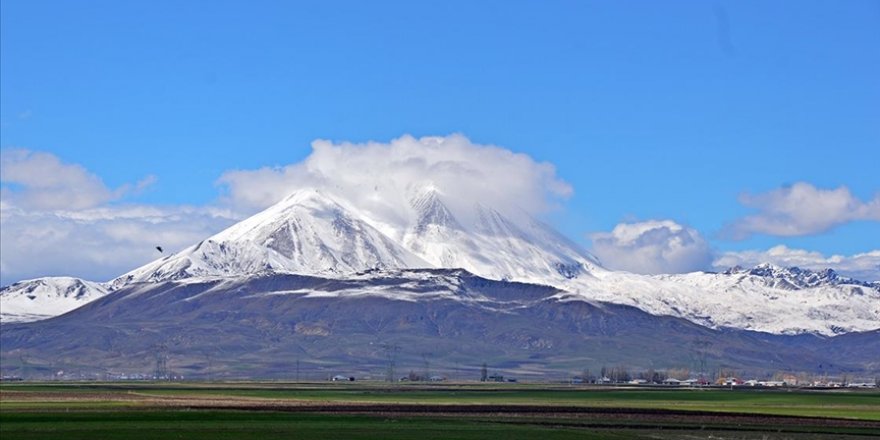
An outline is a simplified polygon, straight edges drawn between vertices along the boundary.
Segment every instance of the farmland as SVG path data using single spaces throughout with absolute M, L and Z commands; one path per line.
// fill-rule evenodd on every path
M 741 390 L 701 389 L 625 389 L 536 384 L 411 384 L 390 386 L 380 383 L 290 383 L 268 382 L 213 383 L 48 383 L 3 384 L 0 388 L 0 432 L 3 438 L 170 438 L 298 438 L 536 438 L 786 438 L 868 438 L 880 431 L 880 393 L 873 391 Z

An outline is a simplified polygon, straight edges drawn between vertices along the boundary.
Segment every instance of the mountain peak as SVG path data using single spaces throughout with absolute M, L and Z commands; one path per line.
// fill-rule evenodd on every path
M 458 221 L 446 205 L 441 201 L 439 191 L 434 187 L 429 185 L 421 189 L 410 201 L 411 207 L 415 210 L 416 216 L 416 222 L 413 228 L 416 234 L 424 234 L 431 225 L 438 227 L 446 227 L 454 229 L 461 230 L 462 228 Z
M 71 277 L 45 277 L 20 281 L 0 289 L 0 301 L 2 305 L 0 309 L 0 322 L 19 322 L 43 319 L 65 313 L 95 299 L 102 297 L 108 293 L 108 289 L 106 285 Z
M 295 192 L 280 202 L 173 256 L 158 260 L 117 279 L 114 284 L 142 281 L 156 281 L 197 276 L 236 276 L 269 270 L 307 274 L 342 274 L 377 268 L 430 267 L 426 262 L 399 245 L 365 221 L 363 215 L 335 197 L 316 189 L 303 189 Z
M 428 183 L 410 188 L 408 206 L 396 206 L 398 213 L 409 212 L 391 219 L 383 219 L 358 200 L 349 200 L 330 191 L 312 188 L 298 189 L 276 204 L 177 254 L 153 262 L 112 281 L 114 286 L 140 281 L 162 281 L 198 276 L 236 276 L 269 270 L 305 274 L 337 276 L 375 268 L 462 268 L 484 277 L 549 284 L 576 277 L 588 271 L 594 261 L 572 243 L 525 215 L 511 219 L 492 207 L 478 205 L 459 213 L 450 209 L 441 191 Z
M 744 268 L 737 266 L 728 269 L 722 274 L 731 275 L 745 275 L 763 278 L 776 287 L 794 290 L 817 287 L 825 285 L 835 286 L 840 285 L 854 285 L 873 288 L 880 291 L 880 284 L 873 282 L 867 282 L 840 275 L 831 268 L 816 270 L 801 268 L 796 266 L 784 267 L 766 262 L 757 265 L 752 268 Z

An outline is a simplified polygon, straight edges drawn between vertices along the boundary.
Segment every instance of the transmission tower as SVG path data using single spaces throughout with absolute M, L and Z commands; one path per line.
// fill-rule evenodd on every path
M 27 373 L 28 373 L 27 369 L 28 365 L 25 357 L 23 354 L 19 356 L 20 364 L 20 375 L 23 380 L 27 380 Z
M 424 371 L 423 376 L 425 381 L 430 381 L 431 374 L 430 370 L 430 366 L 431 358 L 433 354 L 429 352 L 422 352 L 421 355 L 423 362 L 424 367 Z
M 707 355 L 712 346 L 712 342 L 701 338 L 698 338 L 693 344 L 697 354 L 697 359 L 699 363 L 699 370 L 700 381 L 703 382 L 707 381 L 706 374 L 707 363 L 706 361 Z
M 396 357 L 401 348 L 399 345 L 395 344 L 382 343 L 380 346 L 383 350 L 386 358 L 387 363 L 386 376 L 386 381 L 394 383 L 395 379 L 394 371 L 396 362 Z
M 152 347 L 155 360 L 155 366 L 154 379 L 159 380 L 166 380 L 170 379 L 167 367 L 168 353 L 168 347 L 164 344 L 157 344 Z
M 206 356 L 207 362 L 207 367 L 205 371 L 205 375 L 209 381 L 214 379 L 213 374 L 213 354 L 209 352 Z

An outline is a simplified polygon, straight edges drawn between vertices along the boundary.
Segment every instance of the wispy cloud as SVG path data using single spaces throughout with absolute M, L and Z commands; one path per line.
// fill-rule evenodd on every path
M 177 249 L 198 241 L 232 223 L 235 217 L 230 211 L 215 207 L 153 206 L 111 203 L 120 202 L 127 196 L 139 193 L 156 181 L 156 176 L 148 176 L 138 182 L 112 189 L 107 187 L 99 177 L 78 164 L 66 163 L 49 153 L 18 149 L 2 150 L 0 165 L 0 281 L 2 285 L 21 279 L 49 275 L 73 275 L 95 280 L 108 279 L 156 258 L 155 246 L 160 245 L 169 249 Z
M 30 210 L 51 210 L 62 209 L 75 210 L 92 208 L 122 198 L 134 188 L 140 191 L 155 182 L 155 176 L 150 176 L 134 185 L 124 185 L 115 189 L 108 188 L 99 177 L 77 164 L 65 163 L 53 154 L 22 149 L 5 149 L 0 152 L 0 182 L 5 190 L 3 194 L 5 202 Z
M 4 203 L 0 216 L 0 284 L 5 285 L 20 279 L 52 275 L 70 275 L 98 281 L 110 279 L 160 256 L 155 249 L 158 244 L 169 250 L 176 250 L 197 242 L 233 223 L 235 219 L 230 213 L 216 208 L 179 206 L 167 207 L 131 205 L 101 207 L 72 211 L 26 210 Z
M 737 240 L 745 239 L 755 234 L 764 234 L 776 236 L 800 236 L 821 233 L 848 222 L 861 220 L 880 221 L 880 193 L 868 202 L 863 202 L 854 196 L 847 187 L 843 186 L 835 189 L 821 189 L 803 181 L 795 184 L 760 194 L 742 194 L 739 199 L 742 204 L 757 211 L 757 213 L 741 218 L 725 228 L 722 235 Z

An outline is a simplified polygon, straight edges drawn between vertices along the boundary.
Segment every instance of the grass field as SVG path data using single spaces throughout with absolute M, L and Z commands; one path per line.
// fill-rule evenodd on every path
M 262 438 L 317 438 L 321 439 L 364 438 L 474 439 L 479 438 L 628 438 L 691 439 L 696 438 L 765 439 L 874 438 L 880 434 L 880 392 L 753 390 L 625 389 L 575 388 L 564 386 L 479 384 L 428 386 L 414 384 L 391 387 L 381 384 L 194 383 L 167 384 L 162 383 L 0 384 L 0 437 L 6 439 L 75 438 Z

